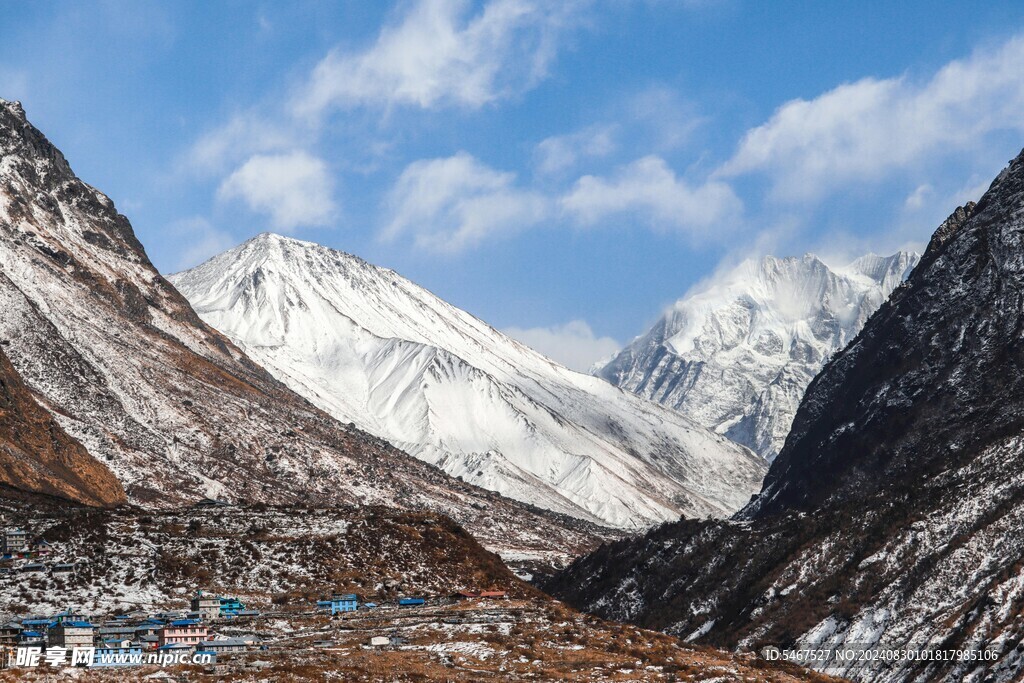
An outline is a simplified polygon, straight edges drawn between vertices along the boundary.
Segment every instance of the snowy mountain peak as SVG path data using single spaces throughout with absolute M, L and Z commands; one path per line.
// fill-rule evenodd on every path
M 848 343 L 868 318 L 920 260 L 917 254 L 900 251 L 890 256 L 865 255 L 842 267 L 830 267 L 814 254 L 782 258 L 769 255 L 744 261 L 676 302 L 647 333 L 637 339 L 595 373 L 616 385 L 676 409 L 772 460 L 783 444 L 804 389 L 831 354 Z
M 265 233 L 172 279 L 205 321 L 227 334 L 282 381 L 343 422 L 350 422 L 463 479 L 523 501 L 584 519 L 634 529 L 680 516 L 726 515 L 744 504 L 759 482 L 766 464 L 759 457 L 679 415 L 586 375 L 568 370 L 394 272 L 331 248 Z
M 16 489 L 90 502 L 180 507 L 205 497 L 236 501 L 333 506 L 351 504 L 384 505 L 405 510 L 427 510 L 451 516 L 494 549 L 547 562 L 609 535 L 606 530 L 525 506 L 461 482 L 359 430 L 342 425 L 286 387 L 221 334 L 202 322 L 182 295 L 154 269 L 131 226 L 109 198 L 77 178 L 63 156 L 12 102 L 0 104 L 0 382 L 7 411 L 0 409 L 0 496 Z M 237 301 L 261 312 L 290 296 L 294 306 L 282 313 L 292 322 L 267 333 L 298 330 L 305 302 L 317 300 L 302 286 L 285 289 L 297 248 L 295 241 L 267 236 L 246 247 L 258 267 L 246 289 L 239 287 Z M 269 288 L 256 280 L 283 283 L 280 289 Z

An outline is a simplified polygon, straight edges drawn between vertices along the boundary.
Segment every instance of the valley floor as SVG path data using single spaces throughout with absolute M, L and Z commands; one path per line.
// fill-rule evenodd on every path
M 308 508 L 218 507 L 159 512 L 128 508 L 107 511 L 0 503 L 0 525 L 22 527 L 37 540 L 38 553 L 0 560 L 0 621 L 55 614 L 70 609 L 104 625 L 138 612 L 188 610 L 188 600 L 199 589 L 240 598 L 253 615 L 209 621 L 211 636 L 252 642 L 244 651 L 218 654 L 217 664 L 61 670 L 63 677 L 79 680 L 136 681 L 209 679 L 231 681 L 686 681 L 690 680 L 751 681 L 828 680 L 823 676 L 793 667 L 778 668 L 758 658 L 690 646 L 673 637 L 585 615 L 563 605 L 518 579 L 495 555 L 486 551 L 466 532 L 443 516 L 375 508 Z M 361 602 L 374 602 L 379 606 L 333 617 L 317 609 L 316 600 L 341 592 L 358 594 Z M 53 680 L 59 670 L 44 666 L 0 670 L 0 681 Z M 458 591 L 500 590 L 498 599 L 457 598 Z M 399 598 L 424 596 L 423 606 L 398 607 Z M 371 646 L 372 638 L 387 639 L 384 646 Z M 53 571 L 74 563 L 73 573 Z
M 216 665 L 153 666 L 81 671 L 76 678 L 99 681 L 159 681 L 162 671 L 175 681 L 204 676 L 226 681 L 608 681 L 824 681 L 828 678 L 793 667 L 773 668 L 755 656 L 738 657 L 715 650 L 689 647 L 672 637 L 588 617 L 543 597 L 486 603 L 481 601 L 458 602 L 449 600 L 414 609 L 382 608 L 370 614 L 332 618 L 322 614 L 294 611 L 267 612 L 255 619 L 217 628 L 222 634 L 244 633 L 260 635 L 265 649 L 219 656 Z M 0 681 L 52 681 L 53 669 L 41 668 L 0 671 Z M 406 640 L 403 644 L 376 648 L 369 646 L 370 638 L 383 635 Z

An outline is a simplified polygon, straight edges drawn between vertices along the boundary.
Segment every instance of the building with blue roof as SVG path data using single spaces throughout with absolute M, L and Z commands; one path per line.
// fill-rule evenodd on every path
M 341 595 L 335 594 L 330 600 L 322 600 L 317 602 L 317 607 L 322 610 L 328 611 L 329 610 L 332 616 L 340 613 L 356 611 L 358 608 L 358 599 L 356 595 L 350 594 Z

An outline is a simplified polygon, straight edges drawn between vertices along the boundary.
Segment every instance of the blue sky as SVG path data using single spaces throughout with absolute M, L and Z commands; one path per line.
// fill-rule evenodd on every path
M 358 2 L 0 2 L 0 98 L 22 100 L 32 121 L 62 149 L 80 176 L 111 196 L 131 221 L 153 260 L 164 273 L 182 269 L 267 229 L 319 242 L 395 269 L 457 305 L 579 368 L 642 332 L 666 305 L 738 260 L 764 253 L 787 255 L 812 251 L 834 261 L 921 244 L 956 205 L 977 197 L 1024 142 L 1024 4 L 1011 2 L 743 2 L 739 0 L 489 0 L 412 0 L 393 4 Z

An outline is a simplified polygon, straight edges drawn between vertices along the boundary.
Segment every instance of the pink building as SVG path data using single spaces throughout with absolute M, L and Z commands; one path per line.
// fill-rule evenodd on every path
M 172 645 L 188 645 L 193 646 L 205 640 L 208 635 L 208 628 L 199 620 L 186 619 L 173 621 L 161 629 L 159 633 L 159 646 Z

